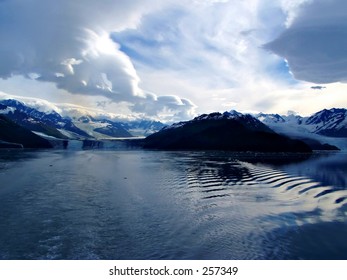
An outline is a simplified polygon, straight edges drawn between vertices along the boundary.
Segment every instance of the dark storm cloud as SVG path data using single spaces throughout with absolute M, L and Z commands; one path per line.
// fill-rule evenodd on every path
M 347 82 L 347 1 L 341 0 L 316 0 L 304 5 L 303 5 L 295 20 L 279 37 L 265 46 L 267 48 L 287 60 L 291 71 L 296 79 L 317 83 Z

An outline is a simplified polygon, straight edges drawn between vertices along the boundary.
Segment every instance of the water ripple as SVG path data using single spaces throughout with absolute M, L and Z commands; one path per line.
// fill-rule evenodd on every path
M 325 186 L 320 182 L 314 181 L 313 179 L 303 176 L 294 176 L 283 171 L 279 171 L 268 167 L 254 165 L 249 163 L 239 162 L 242 166 L 246 167 L 253 178 L 257 182 L 270 187 L 280 189 L 282 194 L 282 199 L 293 199 L 294 196 L 298 200 L 302 200 L 303 204 L 312 205 L 323 210 L 338 210 L 347 204 L 347 202 L 343 203 L 347 195 L 347 190 L 342 190 L 333 186 Z

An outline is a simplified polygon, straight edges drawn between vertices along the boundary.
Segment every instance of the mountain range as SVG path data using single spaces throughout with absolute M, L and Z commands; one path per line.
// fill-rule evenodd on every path
M 254 116 L 261 121 L 276 130 L 280 130 L 290 132 L 290 129 L 297 131 L 307 132 L 325 136 L 336 137 L 347 137 L 347 109 L 338 109 L 334 108 L 329 110 L 325 109 L 316 113 L 309 117 L 302 117 L 298 115 L 292 114 L 287 115 L 269 114 L 265 114 L 261 113 Z
M 334 108 L 330 109 L 324 109 L 308 117 L 304 117 L 292 113 L 287 115 L 271 114 L 266 114 L 262 113 L 256 114 L 254 116 L 272 129 L 278 133 L 287 135 L 298 139 L 307 140 L 312 140 L 324 143 L 328 143 L 336 146 L 342 149 L 347 149 L 347 109 L 339 108 Z
M 52 105 L 46 106 L 46 109 L 42 109 L 42 106 L 35 106 L 31 104 L 11 98 L 2 98 L 0 101 L 0 114 L 8 121 L 10 121 L 34 133 L 47 139 L 93 139 L 127 138 L 136 137 L 145 137 L 159 131 L 165 132 L 195 123 L 205 120 L 212 121 L 221 118 L 238 119 L 241 123 L 247 121 L 252 123 L 262 130 L 269 132 L 270 131 L 304 141 L 314 149 L 321 149 L 324 144 L 329 144 L 334 145 L 342 149 L 347 149 L 347 110 L 334 108 L 329 110 L 325 109 L 316 113 L 309 117 L 304 117 L 294 114 L 285 115 L 260 113 L 253 115 L 245 115 L 234 110 L 222 114 L 218 113 L 206 114 L 200 116 L 190 121 L 177 123 L 167 126 L 161 122 L 147 119 L 119 120 L 106 114 L 102 115 L 98 115 L 84 111 L 76 113 L 76 109 L 68 110 L 63 114 Z M 330 149 L 332 147 L 327 145 L 322 148 Z M 0 140 L 7 141 L 3 137 Z M 226 127 L 219 129 L 227 129 L 227 125 Z
M 34 132 L 39 135 L 46 137 L 52 137 L 62 139 L 104 139 L 125 137 L 126 138 L 144 136 L 148 135 L 166 126 L 160 122 L 151 120 L 145 120 L 119 121 L 106 118 L 103 116 L 98 117 L 87 114 L 83 115 L 74 113 L 68 116 L 64 116 L 53 110 L 44 111 L 14 99 L 5 99 L 0 101 L 0 113 L 17 124 L 22 126 Z

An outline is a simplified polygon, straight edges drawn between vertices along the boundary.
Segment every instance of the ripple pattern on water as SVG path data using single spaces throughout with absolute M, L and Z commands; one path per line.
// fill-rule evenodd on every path
M 346 200 L 347 194 L 347 190 L 338 188 L 335 186 L 327 186 L 310 178 L 302 176 L 294 176 L 283 171 L 274 170 L 270 168 L 262 166 L 258 166 L 243 162 L 241 164 L 247 168 L 254 180 L 261 184 L 267 185 L 272 188 L 276 188 L 282 195 L 282 199 L 293 200 L 301 200 L 304 207 L 309 205 L 315 208 L 319 208 L 325 211 L 338 210 L 342 209 L 344 212 L 347 204 Z
M 7 167 L 0 170 L 1 187 L 0 192 L 0 259 L 237 259 L 300 258 L 300 250 L 293 251 L 295 240 L 306 240 L 308 233 L 315 232 L 324 221 L 324 232 L 328 232 L 329 226 L 341 225 L 346 228 L 347 191 L 337 185 L 324 183 L 315 178 L 294 172 L 288 172 L 274 166 L 240 160 L 229 154 L 188 152 L 182 153 L 149 151 L 121 152 L 83 151 L 79 152 L 55 152 L 36 154 L 20 161 L 4 162 Z M 335 243 L 329 248 L 329 241 L 320 236 L 328 250 L 338 247 Z M 295 238 L 290 239 L 292 232 L 296 232 Z M 314 244 L 310 244 L 310 250 L 315 249 Z

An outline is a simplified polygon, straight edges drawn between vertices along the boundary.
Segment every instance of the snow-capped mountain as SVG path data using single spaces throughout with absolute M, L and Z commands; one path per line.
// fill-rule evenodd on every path
M 243 114 L 233 110 L 233 111 L 221 113 L 217 112 L 212 113 L 208 114 L 203 114 L 191 120 L 172 124 L 173 125 L 165 127 L 162 129 L 166 130 L 178 128 L 184 126 L 188 124 L 195 123 L 208 120 L 237 120 L 250 130 L 257 131 L 255 130 L 273 131 L 256 118 L 248 114 Z
M 116 121 L 108 119 L 104 117 L 99 118 L 88 115 L 86 115 L 79 117 L 73 116 L 72 119 L 74 124 L 79 128 L 83 130 L 88 132 L 88 134 L 96 138 L 115 137 L 140 137 L 147 136 L 163 128 L 165 125 L 160 122 L 151 120 L 135 120 L 126 122 L 124 121 Z
M 316 113 L 309 117 L 302 117 L 298 115 L 292 114 L 286 115 L 270 114 L 266 114 L 262 113 L 255 115 L 256 118 L 275 130 L 281 130 L 281 132 L 285 132 L 286 130 L 289 132 L 294 129 L 297 131 L 304 131 L 317 134 L 326 136 L 339 137 L 347 137 L 347 109 L 336 109 L 334 108 L 329 110 L 325 109 Z
M 81 137 L 89 137 L 89 135 L 75 126 L 70 119 L 64 118 L 55 111 L 47 112 L 41 112 L 34 108 L 30 107 L 19 101 L 11 99 L 6 100 L 0 100 L 0 113 L 6 115 L 10 119 L 16 123 L 33 131 L 43 133 L 53 137 L 62 138 L 67 138 L 67 133 L 80 136 Z
M 317 140 L 321 142 L 332 144 L 344 149 L 347 149 L 347 141 L 343 138 L 347 138 L 347 109 L 336 109 L 334 108 L 329 110 L 325 109 L 314 114 L 309 117 L 304 117 L 294 114 L 285 115 L 271 114 L 267 114 L 261 113 L 254 116 L 276 132 L 303 139 L 304 138 L 308 138 Z
M 327 109 L 318 112 L 305 120 L 305 124 L 309 127 L 312 132 L 327 136 L 338 137 L 347 137 L 347 109 L 338 109 L 332 108 L 334 109 L 326 110 Z
M 284 117 L 283 117 L 278 114 L 268 114 L 260 113 L 254 116 L 256 117 L 256 118 L 264 123 L 269 124 L 271 124 L 284 123 L 285 121 Z
M 24 102 L 13 99 L 2 99 L 0 102 L 0 114 L 4 115 L 16 123 L 38 134 L 59 138 L 81 139 L 94 138 L 98 139 L 141 136 L 146 136 L 163 128 L 164 124 L 156 121 L 148 120 L 116 121 L 111 114 L 90 112 L 90 114 L 86 114 L 86 110 L 80 110 L 77 106 L 68 108 L 65 103 L 64 108 L 60 108 L 46 101 L 33 103 L 34 102 Z
M 122 123 L 123 127 L 127 130 L 134 136 L 147 136 L 156 132 L 162 129 L 162 128 L 166 126 L 162 123 L 158 121 L 150 120 L 134 120 L 136 121 L 124 122 Z

